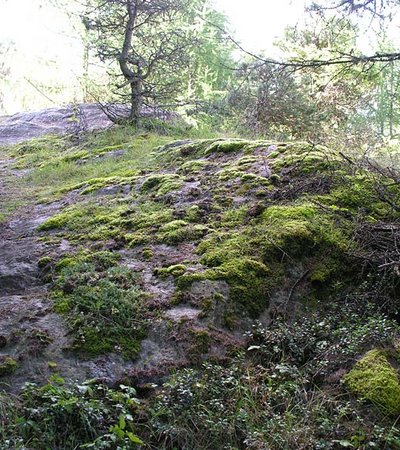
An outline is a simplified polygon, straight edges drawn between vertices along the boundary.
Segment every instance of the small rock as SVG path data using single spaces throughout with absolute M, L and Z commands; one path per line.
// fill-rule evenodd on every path
M 128 195 L 131 191 L 131 186 L 129 185 L 126 185 L 122 186 L 122 192 L 124 195 Z
M 122 149 L 118 150 L 117 150 L 107 153 L 107 156 L 114 157 L 118 157 L 123 156 L 126 152 L 126 150 Z

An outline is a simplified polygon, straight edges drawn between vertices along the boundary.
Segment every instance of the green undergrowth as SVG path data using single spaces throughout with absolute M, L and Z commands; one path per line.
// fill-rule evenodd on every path
M 80 449 L 137 449 L 143 443 L 136 434 L 133 417 L 140 406 L 134 388 L 122 385 L 118 390 L 112 390 L 103 385 L 89 382 L 73 386 L 65 385 L 64 380 L 58 376 L 54 376 L 48 384 L 40 387 L 34 384 L 27 384 L 18 400 L 0 393 L 0 450 L 32 448 L 40 449 L 63 449 L 67 450 Z
M 131 449 L 135 448 L 169 450 L 177 449 L 210 450 L 217 449 L 231 450 L 268 448 L 272 450 L 315 449 L 329 450 L 379 448 L 400 449 L 400 431 L 395 417 L 390 417 L 379 408 L 365 409 L 366 390 L 358 401 L 348 390 L 349 383 L 360 378 L 354 371 L 373 371 L 373 377 L 387 375 L 393 381 L 397 375 L 383 354 L 390 354 L 392 359 L 396 358 L 395 344 L 399 330 L 397 323 L 386 317 L 360 295 L 347 304 L 336 303 L 291 323 L 279 319 L 268 327 L 256 322 L 246 334 L 244 350 L 223 364 L 206 362 L 197 367 L 177 370 L 154 391 L 150 385 L 146 389 L 153 393 L 139 400 L 135 389 L 124 385 L 111 389 L 93 381 L 70 386 L 56 374 L 44 387 L 28 384 L 17 399 L 0 394 L 0 449 L 32 447 L 64 448 L 68 450 L 78 448 Z M 350 370 L 358 355 L 371 347 L 383 350 L 372 350 Z M 390 387 L 389 383 L 379 383 L 379 392 Z M 333 382 L 333 376 L 346 383 Z
M 135 358 L 140 348 L 140 341 L 144 337 L 149 316 L 144 307 L 146 295 L 140 287 L 138 278 L 128 269 L 117 264 L 120 255 L 109 252 L 98 252 L 96 253 L 80 253 L 65 257 L 57 262 L 53 269 L 53 282 L 52 295 L 55 311 L 64 316 L 74 338 L 73 349 L 85 355 L 92 356 L 113 352 L 121 353 L 125 358 Z
M 309 448 L 328 449 L 355 448 L 400 448 L 400 431 L 392 419 L 378 413 L 372 418 L 363 410 L 363 406 L 346 393 L 345 386 L 331 383 L 325 390 L 323 381 L 339 368 L 348 367 L 358 354 L 372 345 L 387 347 L 395 343 L 398 325 L 375 310 L 373 306 L 365 306 L 361 298 L 350 306 L 337 304 L 289 324 L 281 320 L 277 321 L 269 327 L 257 324 L 247 334 L 247 352 L 234 359 L 227 365 L 206 363 L 200 368 L 182 370 L 173 375 L 164 386 L 163 390 L 152 402 L 148 413 L 150 434 L 147 438 L 154 448 L 167 449 L 177 448 L 210 449 L 268 448 L 273 450 Z

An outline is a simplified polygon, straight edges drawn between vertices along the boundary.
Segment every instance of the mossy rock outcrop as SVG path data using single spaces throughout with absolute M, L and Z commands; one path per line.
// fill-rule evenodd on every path
M 191 283 L 204 280 L 225 281 L 231 287 L 228 307 L 233 315 L 256 318 L 268 308 L 277 290 L 285 290 L 281 296 L 291 300 L 296 297 L 307 300 L 307 295 L 297 295 L 298 287 L 307 285 L 308 298 L 328 301 L 347 285 L 358 286 L 362 281 L 362 268 L 350 258 L 357 244 L 354 239 L 355 228 L 363 219 L 371 221 L 392 220 L 395 214 L 390 205 L 375 193 L 376 176 L 363 169 L 352 167 L 334 150 L 304 142 L 281 142 L 235 139 L 205 139 L 196 141 L 180 141 L 154 149 L 139 166 L 131 159 L 129 165 L 103 178 L 95 177 L 72 186 L 87 198 L 66 208 L 39 226 L 42 232 L 54 231 L 77 242 L 117 240 L 119 245 L 135 248 L 155 244 L 173 247 L 192 244 L 197 264 L 194 270 L 174 270 L 175 287 L 182 292 L 190 290 Z M 129 187 L 125 194 L 102 197 L 101 190 L 121 183 Z M 166 276 L 165 267 L 180 265 L 182 260 L 163 265 L 157 276 Z M 151 260 L 150 253 L 146 252 L 142 256 Z M 397 190 L 393 194 L 396 199 L 400 194 Z M 139 145 L 130 143 L 127 148 Z
M 341 448 L 400 448 L 400 428 L 393 426 L 393 416 L 400 415 L 400 385 L 394 352 L 379 349 L 394 349 L 400 332 L 398 315 L 399 281 L 397 265 L 387 265 L 399 239 L 400 186 L 387 173 L 356 164 L 338 152 L 304 142 L 225 139 L 179 140 L 117 128 L 87 137 L 78 145 L 69 145 L 67 138 L 53 144 L 51 139 L 13 149 L 16 167 L 31 169 L 21 178 L 40 202 L 50 202 L 48 212 L 32 234 L 41 241 L 34 267 L 50 295 L 40 295 L 40 310 L 25 315 L 30 325 L 42 326 L 41 332 L 32 331 L 25 340 L 17 332 L 3 338 L 2 349 L 10 348 L 11 356 L 0 358 L 0 377 L 18 379 L 39 374 L 30 370 L 32 358 L 40 359 L 43 375 L 52 375 L 50 386 L 29 386 L 20 403 L 26 410 L 10 415 L 11 432 L 18 437 L 7 448 L 133 447 L 143 438 L 145 448 L 188 448 L 199 450 L 210 448 L 332 449 Z M 82 434 L 76 440 L 45 443 L 43 436 L 66 437 L 66 411 L 73 418 L 70 429 Z M 50 341 L 48 331 L 52 325 L 43 315 L 41 304 L 63 327 Z M 86 443 L 89 416 L 100 429 Z M 71 376 L 78 362 L 89 382 Z M 37 308 L 29 295 L 17 307 Z M 10 428 L 0 429 L 0 444 L 10 436 Z M 343 368 L 362 357 L 343 379 Z M 349 401 L 349 392 L 368 402 Z M 69 391 L 74 378 L 80 385 Z M 64 356 L 52 353 L 57 345 Z M 104 390 L 105 384 L 115 387 L 115 391 Z
M 400 415 L 400 384 L 399 377 L 395 369 L 390 363 L 385 355 L 381 350 L 373 349 L 365 354 L 363 358 L 357 362 L 351 371 L 345 376 L 344 380 L 350 391 L 364 399 L 376 405 L 385 413 L 395 416 Z

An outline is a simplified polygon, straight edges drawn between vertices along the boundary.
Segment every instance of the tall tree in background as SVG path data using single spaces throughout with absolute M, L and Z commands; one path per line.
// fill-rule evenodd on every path
M 370 112 L 371 122 L 375 124 L 377 131 L 382 137 L 391 139 L 398 135 L 400 126 L 400 61 L 393 60 L 380 67 L 378 66 L 373 68 L 374 76 L 374 100 L 370 106 Z M 393 46 L 385 36 L 383 41 L 380 45 L 380 50 L 389 52 L 393 51 Z
M 170 102 L 179 89 L 182 80 L 180 75 L 190 64 L 189 53 L 196 43 L 190 30 L 197 7 L 205 2 L 198 0 L 96 0 L 92 8 L 87 10 L 84 19 L 86 25 L 95 37 L 95 46 L 98 57 L 104 62 L 118 65 L 120 81 L 116 83 L 116 91 L 125 103 L 130 105 L 129 115 L 125 118 L 135 125 L 139 125 L 142 113 L 143 106 L 157 106 Z M 113 117 L 117 121 L 121 117 Z
M 399 12 L 400 0 L 319 0 L 310 8 L 323 16 L 327 13 L 341 14 L 342 20 L 345 16 L 350 20 L 362 17 L 367 18 L 366 24 L 370 29 L 373 22 L 377 19 L 381 29 L 375 31 L 378 43 L 375 53 L 369 56 L 351 52 L 344 52 L 336 57 L 337 62 L 347 60 L 342 71 L 347 74 L 357 67 L 360 73 L 369 74 L 371 81 L 369 102 L 361 113 L 379 138 L 392 138 L 398 136 L 400 125 L 400 103 L 399 99 L 400 85 L 400 49 L 388 38 L 387 25 Z M 329 62 L 329 58 L 324 60 Z
M 231 92 L 228 99 L 228 114 L 233 114 L 240 132 L 250 131 L 252 134 L 259 135 L 273 136 L 278 139 L 293 137 L 304 138 L 308 136 L 310 130 L 314 130 L 317 119 L 317 110 L 310 98 L 307 90 L 299 81 L 294 74 L 283 70 L 277 70 L 269 65 L 259 65 L 251 63 L 242 65 L 241 69 L 237 72 L 239 80 L 238 87 Z
M 241 88 L 231 96 L 231 104 L 239 113 L 245 111 L 246 126 L 257 133 L 274 135 L 280 138 L 292 137 L 322 142 L 332 135 L 332 131 L 349 130 L 355 117 L 364 109 L 370 87 L 371 74 L 363 71 L 361 67 L 353 66 L 344 68 L 339 65 L 327 65 L 299 68 L 290 66 L 291 61 L 310 60 L 327 60 L 352 51 L 356 48 L 357 30 L 348 19 L 334 17 L 327 21 L 320 17 L 314 15 L 306 29 L 288 28 L 283 39 L 276 44 L 283 53 L 283 57 L 289 66 L 277 66 L 271 63 L 261 63 L 257 60 L 243 66 Z
M 333 130 L 346 130 L 351 133 L 351 123 L 355 116 L 362 113 L 371 99 L 373 84 L 373 74 L 359 65 L 344 66 L 340 65 L 322 65 L 294 71 L 297 80 L 316 107 L 318 121 L 314 136 L 329 136 Z M 295 28 L 287 29 L 285 37 L 280 44 L 280 48 L 286 52 L 288 60 L 308 59 L 317 61 L 333 59 L 345 54 L 357 53 L 357 43 L 358 27 L 347 18 L 335 17 L 325 18 L 318 15 L 313 15 L 310 28 L 299 31 Z
M 198 45 L 191 47 L 190 52 L 190 58 L 191 62 L 186 71 L 182 74 L 187 80 L 187 97 L 207 101 L 213 100 L 220 94 L 225 95 L 233 74 L 232 68 L 236 67 L 236 63 L 233 59 L 232 55 L 235 48 L 233 44 L 226 37 L 227 19 L 223 14 L 210 7 L 209 2 L 203 2 L 202 8 L 194 19 L 192 33 L 193 39 Z

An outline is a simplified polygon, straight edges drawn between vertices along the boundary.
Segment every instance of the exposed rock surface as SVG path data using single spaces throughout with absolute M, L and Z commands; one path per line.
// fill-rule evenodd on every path
M 3 374 L 2 387 L 12 392 L 18 392 L 26 382 L 43 382 L 56 372 L 71 380 L 84 380 L 90 377 L 106 379 L 111 382 L 121 377 L 130 364 L 126 364 L 121 357 L 112 354 L 89 361 L 80 359 L 67 350 L 71 340 L 63 319 L 54 312 L 48 296 L 47 287 L 41 279 L 41 270 L 38 263 L 42 256 L 49 253 L 61 255 L 70 250 L 70 246 L 67 240 L 55 245 L 42 243 L 38 238 L 37 227 L 51 216 L 75 200 L 71 194 L 61 201 L 36 205 L 30 203 L 17 209 L 9 221 L 0 222 L 0 363 L 4 367 L 4 361 L 11 361 L 17 370 L 12 369 L 12 380 Z M 13 160 L 3 159 L 0 153 L 0 213 L 5 202 L 19 202 L 21 193 L 17 188 L 20 171 L 12 169 Z
M 94 104 L 82 104 L 60 107 L 50 108 L 38 111 L 17 113 L 13 115 L 0 117 L 0 145 L 12 145 L 32 138 L 39 137 L 50 134 L 62 134 L 89 131 L 108 128 L 114 125 L 98 105 Z M 142 111 L 143 115 L 148 117 L 158 115 L 152 110 L 147 108 Z M 122 106 L 115 107 L 122 116 L 126 115 L 126 108 Z M 168 113 L 162 112 L 163 117 Z
M 400 431 L 392 426 L 400 411 L 399 356 L 399 292 L 400 190 L 398 180 L 352 164 L 337 151 L 309 143 L 208 139 L 170 143 L 171 137 L 124 128 L 78 136 L 47 137 L 0 150 L 0 449 L 21 448 L 136 448 L 141 439 L 146 449 L 297 449 L 353 447 L 393 448 L 392 442 L 400 442 Z M 16 397 L 3 391 L 18 393 L 26 382 L 36 382 Z M 350 395 L 372 402 L 372 407 L 353 401 Z M 124 446 L 129 437 L 134 445 Z
M 80 124 L 84 128 L 88 130 L 102 129 L 111 126 L 112 123 L 96 104 L 81 104 L 76 108 L 69 106 L 58 108 L 52 108 L 31 112 L 23 112 L 8 116 L 4 116 L 0 118 L 0 145 L 8 145 L 18 143 L 31 138 L 38 137 L 48 134 L 62 134 L 70 132 Z

